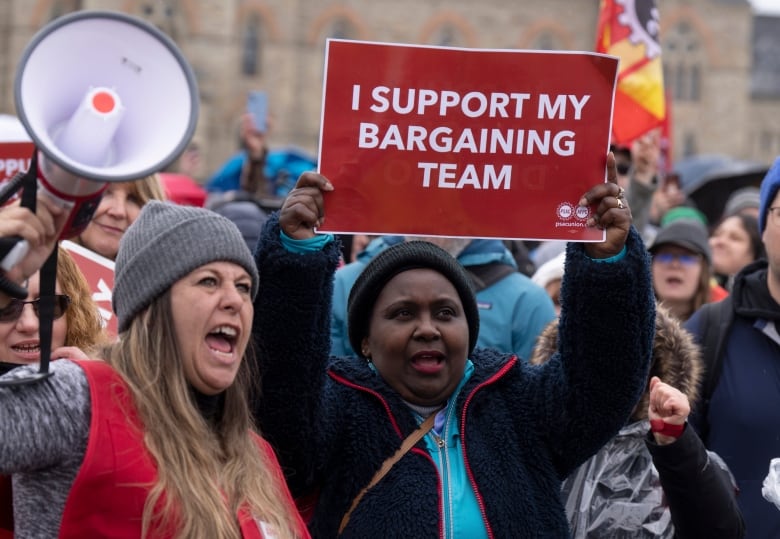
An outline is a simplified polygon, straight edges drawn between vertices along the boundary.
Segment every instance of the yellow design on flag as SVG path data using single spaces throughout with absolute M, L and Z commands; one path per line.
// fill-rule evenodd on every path
M 612 142 L 627 145 L 636 138 L 662 124 L 666 115 L 666 108 L 659 38 L 659 14 L 655 0 L 601 0 L 599 23 L 597 35 L 596 51 L 620 57 L 620 67 L 613 115 Z

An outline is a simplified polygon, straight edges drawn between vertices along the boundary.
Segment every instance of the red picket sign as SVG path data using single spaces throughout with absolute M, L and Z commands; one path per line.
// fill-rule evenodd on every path
M 66 240 L 61 242 L 61 246 L 68 251 L 85 277 L 92 291 L 92 299 L 97 303 L 105 328 L 110 336 L 115 337 L 118 333 L 118 323 L 112 307 L 112 294 L 114 283 L 114 262 L 90 250 L 71 241 Z
M 604 232 L 584 225 L 593 208 L 578 208 L 580 197 L 595 184 L 605 181 L 605 160 L 609 145 L 612 109 L 619 59 L 599 53 L 504 50 L 482 50 L 331 40 L 327 44 L 318 171 L 330 179 L 336 190 L 325 195 L 325 232 L 579 241 L 603 241 Z

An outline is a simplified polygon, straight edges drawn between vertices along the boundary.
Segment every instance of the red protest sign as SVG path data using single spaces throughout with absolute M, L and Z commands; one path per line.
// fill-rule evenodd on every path
M 31 160 L 34 150 L 34 144 L 31 142 L 4 142 L 0 141 L 0 189 L 18 173 L 27 171 L 30 166 Z M 16 198 L 9 198 L 8 203 Z
M 461 49 L 331 40 L 327 44 L 319 161 L 320 172 L 332 181 L 336 190 L 325 195 L 326 220 L 321 230 L 329 232 L 601 241 L 605 233 L 584 227 L 589 211 L 576 207 L 581 196 L 592 186 L 605 180 L 605 156 L 608 149 L 612 107 L 618 63 L 615 57 L 591 53 Z
M 92 291 L 92 298 L 97 304 L 107 332 L 114 338 L 118 333 L 118 323 L 112 308 L 112 292 L 114 284 L 114 262 L 73 242 L 65 240 L 61 242 L 61 246 L 68 251 L 86 278 Z
M 12 179 L 18 172 L 28 171 L 34 150 L 34 145 L 29 135 L 21 122 L 17 117 L 6 114 L 0 114 L 0 191 L 4 188 L 6 183 Z M 19 197 L 17 192 L 4 202 L 9 203 Z

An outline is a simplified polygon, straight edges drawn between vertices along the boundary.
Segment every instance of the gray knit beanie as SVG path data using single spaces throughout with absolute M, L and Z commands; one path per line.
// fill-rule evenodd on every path
M 145 205 L 137 219 L 127 230 L 121 240 L 115 263 L 115 274 L 112 304 L 118 319 L 118 328 L 120 332 L 127 330 L 133 318 L 177 281 L 198 267 L 214 261 L 224 261 L 233 262 L 243 267 L 252 278 L 251 297 L 255 297 L 258 289 L 259 277 L 254 259 L 236 225 L 228 219 L 206 209 L 152 200 Z
M 368 327 L 374 305 L 384 285 L 396 275 L 406 270 L 426 268 L 439 272 L 453 284 L 462 302 L 469 329 L 469 356 L 476 345 L 479 329 L 479 314 L 475 294 L 470 279 L 461 264 L 446 251 L 431 243 L 424 241 L 409 241 L 396 244 L 379 253 L 367 266 L 358 277 L 351 290 L 348 301 L 348 333 L 351 346 L 361 356 L 362 340 L 368 333 Z

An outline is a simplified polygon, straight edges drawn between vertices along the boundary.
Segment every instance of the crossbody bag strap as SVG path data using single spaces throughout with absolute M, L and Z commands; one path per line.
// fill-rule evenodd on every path
M 432 413 L 420 426 L 405 439 L 397 451 L 391 456 L 385 460 L 380 468 L 374 475 L 368 485 L 359 492 L 354 499 L 349 509 L 342 519 L 337 533 L 341 534 L 345 528 L 349 520 L 352 513 L 359 504 L 364 495 L 383 478 L 396 462 L 397 462 L 421 439 L 431 430 L 434 424 L 436 413 Z

